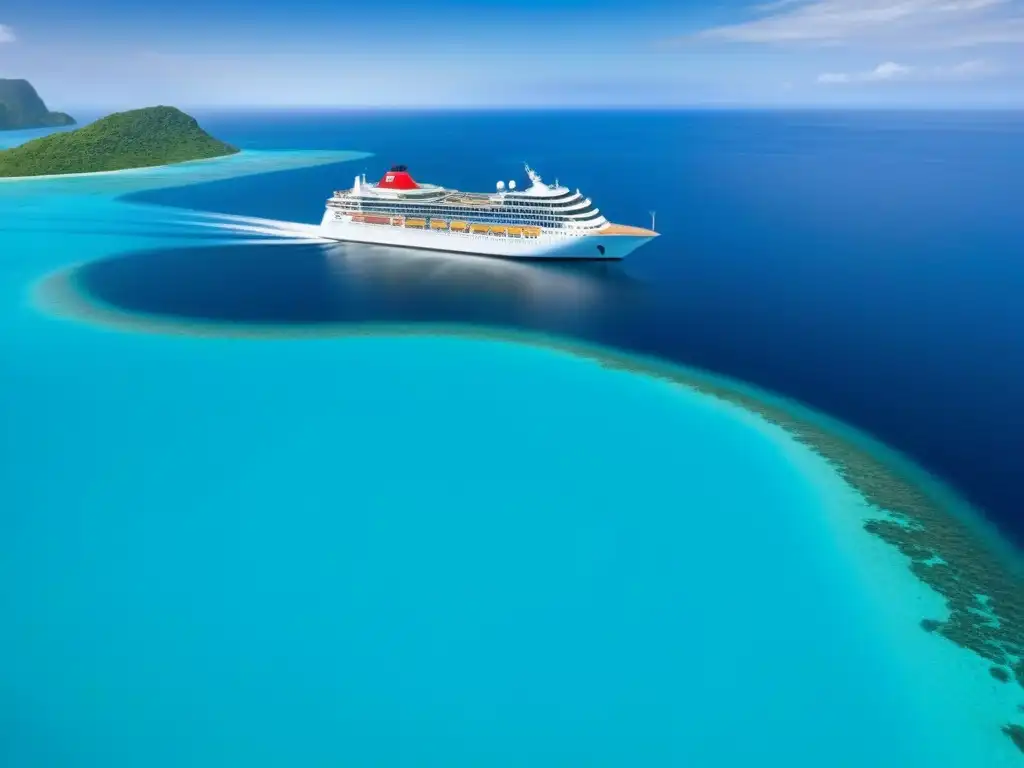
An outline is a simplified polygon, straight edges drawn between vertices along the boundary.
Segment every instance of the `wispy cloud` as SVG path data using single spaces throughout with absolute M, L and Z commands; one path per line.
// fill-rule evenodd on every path
M 757 17 L 739 23 L 711 28 L 697 34 L 701 38 L 740 43 L 837 43 L 857 41 L 912 42 L 927 45 L 949 47 L 988 44 L 1024 44 L 1024 0 L 776 0 L 753 7 Z
M 970 60 L 950 66 L 918 67 L 904 65 L 893 62 L 885 62 L 868 71 L 848 73 L 824 73 L 818 76 L 817 83 L 829 85 L 884 83 L 907 81 L 930 82 L 961 82 L 987 77 L 998 73 L 999 69 L 987 61 L 981 60 Z
M 14 42 L 16 39 L 12 28 L 4 24 L 0 24 L 0 43 L 7 43 Z
M 818 76 L 817 82 L 824 84 L 836 84 L 882 82 L 903 79 L 913 72 L 913 68 L 893 62 L 885 62 L 868 71 L 853 73 L 824 73 Z

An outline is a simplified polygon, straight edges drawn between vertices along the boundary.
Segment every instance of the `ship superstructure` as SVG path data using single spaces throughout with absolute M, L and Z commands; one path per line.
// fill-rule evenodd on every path
M 395 165 L 376 183 L 367 183 L 365 175 L 355 177 L 352 189 L 335 192 L 328 201 L 321 225 L 322 236 L 337 240 L 516 258 L 593 259 L 620 259 L 657 235 L 652 229 L 610 223 L 587 196 L 556 183 L 548 186 L 532 168 L 525 166 L 530 186 L 518 191 L 514 181 L 497 183 L 494 193 L 470 193 L 415 181 L 405 165 Z

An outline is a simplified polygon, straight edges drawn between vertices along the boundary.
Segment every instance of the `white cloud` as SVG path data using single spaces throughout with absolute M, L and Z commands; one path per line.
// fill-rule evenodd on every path
M 950 67 L 938 67 L 931 70 L 932 75 L 941 79 L 962 80 L 970 80 L 992 76 L 1000 73 L 1000 69 L 986 60 L 977 59 L 959 63 Z
M 891 62 L 885 62 L 868 71 L 849 73 L 824 73 L 818 76 L 817 83 L 829 85 L 844 84 L 883 83 L 913 80 L 921 82 L 952 82 L 972 80 L 990 76 L 999 73 L 998 68 L 985 60 L 969 60 L 951 66 L 913 67 Z
M 13 29 L 6 25 L 0 24 L 0 43 L 8 43 L 13 42 L 16 40 Z
M 999 43 L 1024 44 L 1024 0 L 776 0 L 755 7 L 758 17 L 735 24 L 711 28 L 698 33 L 700 38 L 738 43 L 831 43 L 856 41 L 907 42 L 915 44 L 948 47 Z
M 903 79 L 913 72 L 913 68 L 893 62 L 886 62 L 869 71 L 856 73 L 824 73 L 818 76 L 817 81 L 823 84 L 834 84 L 859 83 L 889 81 Z

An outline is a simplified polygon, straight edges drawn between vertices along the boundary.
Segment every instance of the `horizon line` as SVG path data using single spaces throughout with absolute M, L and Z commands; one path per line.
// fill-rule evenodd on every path
M 173 106 L 182 110 L 237 112 L 362 112 L 551 112 L 706 112 L 729 111 L 786 112 L 1003 112 L 1024 112 L 1024 104 L 968 104 L 956 105 L 934 104 L 898 105 L 888 104 L 767 104 L 723 103 L 657 105 L 610 105 L 606 104 L 534 105 L 351 105 L 199 104 L 155 104 L 139 106 L 87 105 L 64 105 L 61 110 L 113 113 L 162 106 Z

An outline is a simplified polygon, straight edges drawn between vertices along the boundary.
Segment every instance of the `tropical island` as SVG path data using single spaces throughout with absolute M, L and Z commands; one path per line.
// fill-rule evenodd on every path
M 174 107 L 157 106 L 112 114 L 76 130 L 52 134 L 0 152 L 0 177 L 17 177 L 105 172 L 156 166 L 217 157 L 237 153 L 238 149 L 211 136 L 202 129 L 194 118 Z
M 25 79 L 0 79 L 0 130 L 15 130 L 67 126 L 76 124 L 71 116 L 61 112 L 51 112 L 31 84 Z

